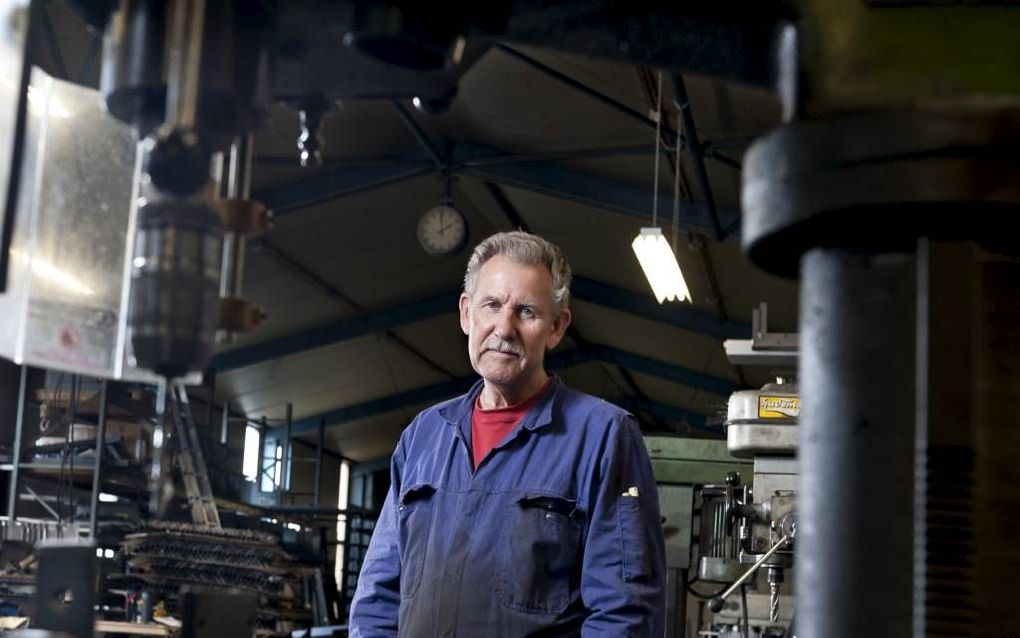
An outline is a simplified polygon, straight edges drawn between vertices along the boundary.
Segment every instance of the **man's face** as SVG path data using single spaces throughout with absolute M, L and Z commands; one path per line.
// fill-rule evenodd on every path
M 545 351 L 556 346 L 562 338 L 570 321 L 570 310 L 558 309 L 553 299 L 552 278 L 548 268 L 517 263 L 499 254 L 488 260 L 477 273 L 473 296 L 461 295 L 460 302 L 460 318 L 462 330 L 469 338 L 469 355 L 473 368 L 488 384 L 504 390 L 529 392 L 538 390 L 533 386 L 545 380 L 543 365 Z

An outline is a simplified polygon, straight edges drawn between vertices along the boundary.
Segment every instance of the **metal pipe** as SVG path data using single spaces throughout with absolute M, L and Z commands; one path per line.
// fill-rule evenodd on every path
M 798 629 L 804 636 L 898 638 L 911 635 L 913 552 L 913 464 L 915 413 L 915 258 L 907 254 L 864 255 L 838 249 L 820 248 L 808 251 L 801 259 L 800 344 L 799 374 L 802 398 L 799 499 L 799 520 L 796 568 Z
M 196 122 L 200 64 L 205 13 L 205 0 L 174 0 L 171 5 L 172 27 L 168 57 L 168 78 L 166 96 L 166 122 L 175 128 L 186 129 L 194 129 Z
M 16 414 L 14 448 L 12 454 L 12 466 L 10 482 L 7 513 L 8 515 L 7 538 L 11 538 L 10 534 L 16 521 L 16 502 L 17 498 L 24 419 L 24 414 L 27 392 L 27 366 L 21 366 L 17 411 Z
M 721 225 L 704 162 L 703 151 L 699 141 L 685 85 L 682 76 L 678 73 L 672 73 L 672 80 L 674 91 L 674 103 L 681 117 L 682 129 L 686 141 L 685 148 L 694 169 L 695 177 L 697 181 L 709 213 L 715 240 L 720 241 L 724 238 Z
M 325 418 L 321 418 L 319 425 L 318 432 L 314 478 L 313 497 L 314 501 L 313 506 L 318 508 L 320 501 L 321 477 L 324 442 L 325 422 Z
M 101 382 L 99 412 L 98 417 L 92 485 L 91 504 L 89 523 L 89 536 L 93 541 L 96 537 L 97 527 L 102 459 L 105 443 L 107 408 L 107 389 L 108 381 L 104 378 Z

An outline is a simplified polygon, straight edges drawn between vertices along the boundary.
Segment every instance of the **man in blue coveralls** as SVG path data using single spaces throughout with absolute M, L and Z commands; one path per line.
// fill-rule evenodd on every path
M 570 389 L 543 369 L 544 355 L 561 341 L 572 318 L 568 304 L 571 269 L 557 246 L 527 232 L 496 233 L 479 244 L 469 260 L 459 305 L 461 327 L 467 336 L 470 362 L 481 378 L 466 394 L 422 411 L 403 433 L 391 460 L 392 484 L 370 543 L 350 613 L 351 638 L 407 637 L 502 637 L 543 636 L 658 637 L 663 634 L 665 566 L 663 535 L 652 469 L 633 416 L 608 402 Z

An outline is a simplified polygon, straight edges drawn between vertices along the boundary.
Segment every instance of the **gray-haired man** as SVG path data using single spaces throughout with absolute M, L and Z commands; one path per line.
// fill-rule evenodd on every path
M 570 268 L 559 248 L 527 232 L 495 234 L 477 245 L 470 259 L 459 309 L 471 364 L 482 379 L 466 394 L 421 412 L 404 432 L 391 462 L 392 485 L 370 545 L 350 613 L 351 637 L 362 638 L 382 636 L 661 636 L 664 611 L 664 545 L 655 485 L 638 428 L 630 414 L 604 401 L 570 389 L 543 369 L 544 355 L 561 341 L 571 320 L 569 301 Z

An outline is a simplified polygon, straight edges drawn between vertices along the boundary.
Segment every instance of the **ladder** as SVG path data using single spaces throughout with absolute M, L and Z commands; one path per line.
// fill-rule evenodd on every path
M 170 405 L 175 437 L 178 443 L 177 459 L 194 523 L 209 528 L 222 529 L 199 439 L 187 396 L 187 391 L 182 383 L 170 383 L 171 398 Z

